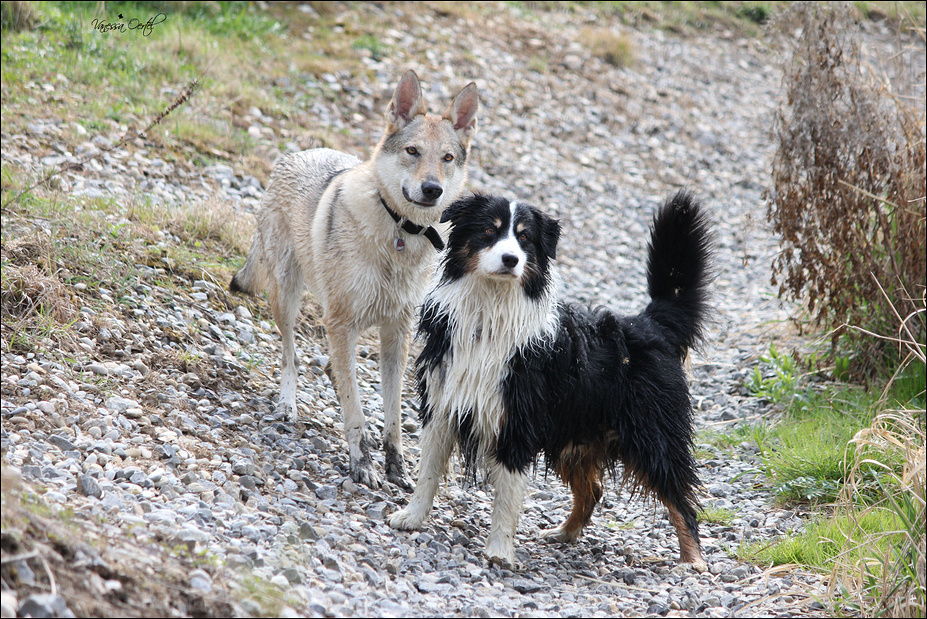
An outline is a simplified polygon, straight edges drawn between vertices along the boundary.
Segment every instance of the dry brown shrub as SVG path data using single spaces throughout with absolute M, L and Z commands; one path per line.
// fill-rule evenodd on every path
M 634 44 L 628 34 L 619 34 L 608 28 L 599 28 L 588 27 L 582 29 L 580 33 L 580 42 L 594 54 L 609 63 L 617 67 L 626 67 L 634 63 L 635 56 Z
M 75 316 L 76 311 L 71 301 L 70 291 L 61 282 L 56 275 L 56 263 L 52 256 L 52 244 L 42 232 L 17 238 L 4 243 L 2 250 L 3 267 L 0 288 L 0 297 L 3 317 L 28 318 L 37 314 L 45 315 L 62 324 L 67 323 Z
M 846 334 L 843 325 L 852 324 L 877 333 L 887 332 L 896 318 L 892 306 L 907 315 L 924 296 L 927 257 L 925 235 L 925 176 L 923 31 L 918 40 L 909 40 L 892 59 L 869 58 L 861 51 L 858 28 L 852 21 L 853 8 L 847 5 L 832 6 L 825 3 L 799 3 L 781 21 L 789 33 L 800 29 L 800 34 L 790 38 L 790 57 L 784 68 L 785 101 L 778 109 L 774 133 L 779 145 L 773 161 L 774 191 L 769 200 L 768 218 L 782 238 L 782 251 L 773 263 L 773 283 L 780 285 L 779 295 L 806 302 L 815 322 L 833 330 L 832 345 L 845 333 L 858 356 L 853 368 L 858 377 L 871 375 L 890 357 L 891 345 L 855 331 Z M 918 342 L 924 342 L 925 327 L 922 314 L 912 326 Z
M 4 267 L 0 297 L 2 301 L 2 313 L 4 317 L 8 316 L 22 318 L 27 318 L 36 314 L 46 315 L 64 325 L 77 315 L 68 290 L 56 277 L 49 277 L 34 265 L 18 266 L 9 264 Z

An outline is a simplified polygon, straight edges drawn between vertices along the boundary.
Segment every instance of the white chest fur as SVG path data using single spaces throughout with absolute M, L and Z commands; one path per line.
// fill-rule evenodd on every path
M 501 385 L 507 375 L 509 361 L 517 350 L 529 346 L 557 329 L 557 319 L 553 301 L 556 297 L 556 282 L 552 282 L 545 294 L 536 300 L 529 299 L 518 284 L 474 277 L 465 277 L 457 281 L 440 284 L 429 293 L 429 298 L 448 316 L 451 333 L 450 349 L 441 362 L 427 377 L 428 400 L 435 415 L 447 420 L 455 428 L 463 415 L 472 414 L 473 429 L 480 438 L 479 459 L 483 460 L 487 451 L 495 445 L 503 415 Z

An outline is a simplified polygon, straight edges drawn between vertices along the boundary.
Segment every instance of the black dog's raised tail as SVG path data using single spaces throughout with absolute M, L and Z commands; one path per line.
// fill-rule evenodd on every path
M 679 355 L 683 356 L 703 338 L 705 321 L 708 310 L 708 285 L 711 279 L 712 238 L 708 220 L 698 201 L 687 190 L 680 190 L 662 206 L 654 218 L 647 266 L 648 288 L 652 300 L 644 312 L 665 329 L 668 339 L 677 349 Z

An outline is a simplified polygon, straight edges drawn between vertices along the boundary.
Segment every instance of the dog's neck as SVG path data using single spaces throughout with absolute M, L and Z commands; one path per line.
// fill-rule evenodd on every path
M 514 349 L 525 345 L 531 340 L 555 333 L 557 326 L 556 300 L 558 295 L 559 278 L 555 270 L 551 269 L 551 278 L 542 295 L 536 299 L 529 298 L 519 284 L 514 282 L 498 281 L 469 274 L 455 281 L 440 281 L 428 295 L 449 310 L 449 314 L 456 327 L 461 346 L 493 347 L 506 357 Z
M 413 235 L 424 235 L 431 243 L 438 252 L 444 249 L 444 243 L 436 229 L 432 226 L 424 227 L 416 224 L 399 215 L 390 207 L 382 196 L 378 194 L 381 203 L 387 212 L 403 231 Z M 397 250 L 401 247 L 397 244 Z M 397 238 L 397 243 L 401 241 Z

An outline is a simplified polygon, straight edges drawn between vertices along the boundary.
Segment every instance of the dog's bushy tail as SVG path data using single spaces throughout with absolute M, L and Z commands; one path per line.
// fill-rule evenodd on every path
M 663 205 L 654 217 L 650 242 L 647 273 L 649 293 L 652 299 L 644 313 L 663 327 L 668 338 L 682 357 L 703 338 L 708 306 L 708 285 L 711 279 L 712 239 L 709 222 L 701 205 L 687 190 L 680 190 Z
M 261 286 L 261 264 L 260 266 L 261 241 L 259 233 L 255 233 L 253 244 L 245 263 L 242 267 L 233 277 L 228 288 L 232 292 L 239 292 L 247 294 L 256 294 Z

